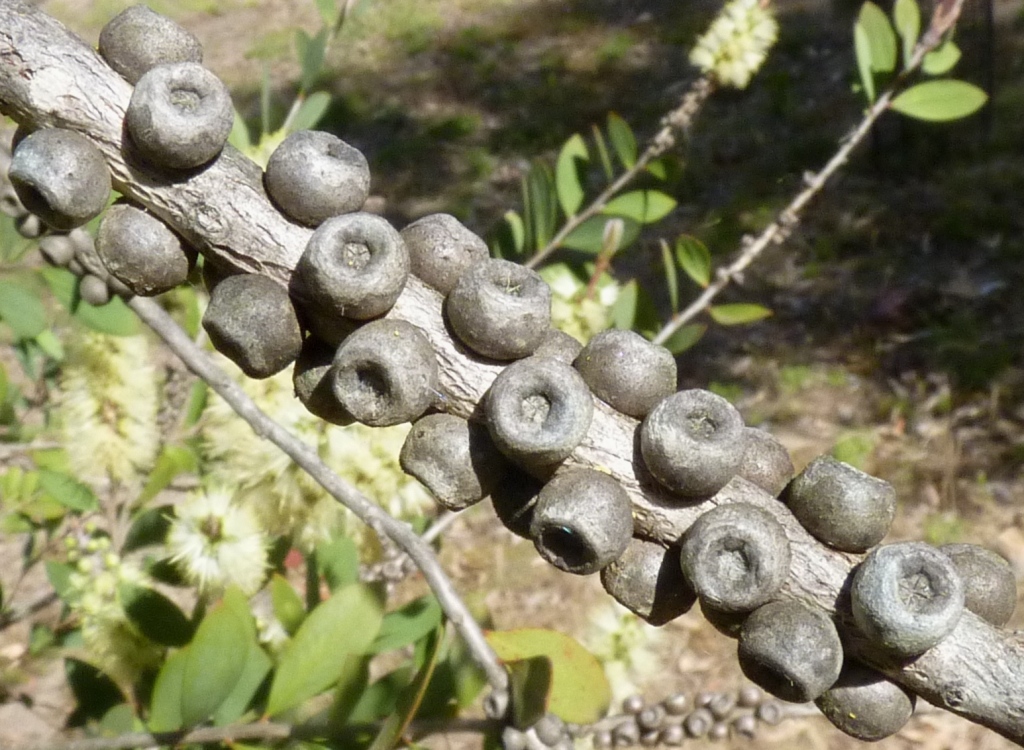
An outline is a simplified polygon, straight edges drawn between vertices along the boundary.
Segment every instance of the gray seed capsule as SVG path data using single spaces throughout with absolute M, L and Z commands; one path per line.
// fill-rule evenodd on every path
M 370 182 L 370 170 L 365 157 L 361 152 L 332 134 L 321 131 L 303 130 L 291 134 L 276 148 L 268 161 L 264 181 L 270 197 L 285 214 L 296 221 L 311 226 L 317 226 L 332 216 L 360 210 L 368 197 Z
M 535 351 L 547 334 L 551 320 L 550 315 L 551 295 L 550 288 L 537 273 L 516 263 L 497 259 L 488 259 L 472 266 L 461 275 L 446 299 L 445 308 L 451 327 L 460 341 L 475 353 L 497 360 L 512 360 L 528 356 Z
M 99 52 L 109 65 L 130 83 L 134 84 L 151 68 L 160 64 L 186 62 L 201 63 L 203 55 L 202 46 L 196 37 L 172 20 L 151 10 L 143 5 L 135 5 L 127 8 L 112 19 L 101 30 L 99 38 Z
M 74 244 L 67 234 L 54 234 L 42 238 L 39 244 L 40 253 L 47 263 L 56 267 L 64 267 L 74 258 L 75 252 Z
M 622 413 L 641 420 L 660 401 L 675 392 L 677 374 L 675 360 L 668 350 L 652 343 L 633 331 L 611 329 L 596 334 L 587 344 L 573 363 L 595 395 Z
M 786 488 L 781 497 L 802 525 L 818 540 L 837 549 L 849 552 L 863 552 L 881 541 L 888 531 L 895 515 L 896 505 L 895 491 L 890 484 L 858 470 L 829 456 L 822 456 L 811 462 Z
M 737 697 L 737 705 L 746 708 L 753 708 L 759 705 L 763 699 L 763 694 L 761 690 L 755 686 L 751 685 L 746 685 L 739 690 Z
M 511 467 L 504 477 L 491 492 L 491 500 L 495 514 L 507 529 L 518 536 L 529 539 L 534 508 L 543 483 L 516 467 Z
M 593 741 L 594 747 L 600 750 L 606 750 L 612 747 L 614 743 L 612 733 L 607 730 L 599 730 L 594 733 Z
M 425 485 L 444 508 L 453 511 L 460 511 L 482 500 L 503 478 L 508 468 L 508 462 L 495 446 L 485 426 L 448 414 L 433 414 L 422 417 L 415 423 L 405 439 L 399 458 L 402 469 Z
M 666 712 L 663 706 L 659 704 L 655 704 L 646 708 L 638 714 L 637 721 L 642 730 L 653 730 L 659 728 L 666 718 Z
M 683 727 L 677 724 L 673 724 L 661 730 L 660 737 L 661 742 L 666 746 L 675 747 L 682 746 L 685 738 Z
M 100 306 L 105 305 L 110 301 L 111 297 L 110 292 L 105 281 L 97 276 L 88 274 L 82 277 L 79 286 L 79 294 L 82 300 L 87 303 L 94 306 Z
M 557 715 L 550 713 L 546 713 L 532 728 L 536 734 L 537 738 L 546 745 L 553 746 L 567 736 L 566 726 L 564 721 Z
M 735 719 L 732 723 L 732 727 L 736 734 L 749 739 L 754 737 L 756 733 L 757 721 L 754 715 L 746 714 Z
M 417 327 L 403 321 L 377 320 L 360 327 L 344 341 L 337 352 L 331 374 L 335 396 L 345 409 L 362 423 L 376 427 L 393 425 L 418 419 L 436 400 L 438 384 L 438 370 L 436 357 L 430 343 Z
M 633 530 L 632 507 L 629 497 L 619 483 L 607 474 L 591 469 L 577 469 L 556 476 L 548 482 L 540 492 L 531 523 L 530 534 L 540 555 L 551 564 L 563 571 L 580 575 L 598 572 L 620 556 L 630 541 Z
M 715 494 L 735 475 L 741 464 L 745 445 L 742 437 L 744 424 L 737 410 L 725 399 L 709 391 L 695 389 L 676 393 L 662 400 L 647 416 L 641 426 L 641 453 L 647 469 L 667 489 L 688 498 L 705 497 Z
M 303 404 L 312 414 L 333 424 L 345 426 L 352 423 L 356 420 L 339 402 L 333 391 L 333 379 L 329 376 L 337 349 L 310 335 L 304 342 L 293 371 L 293 383 L 296 395 Z
M 894 734 L 902 728 L 913 714 L 917 697 L 888 679 L 883 675 L 856 662 L 849 662 L 845 666 L 836 684 L 815 700 L 816 705 L 830 722 L 843 732 L 862 741 L 874 742 Z
M 622 709 L 624 713 L 637 715 L 644 709 L 645 703 L 641 695 L 634 694 L 626 697 L 622 703 Z
M 84 224 L 99 214 L 106 206 L 111 189 L 110 173 L 105 160 L 98 148 L 86 137 L 74 131 L 55 128 L 44 128 L 27 135 L 14 150 L 9 171 L 9 178 L 20 200 L 27 210 L 39 216 L 47 225 L 59 231 L 66 231 Z
M 486 243 L 454 217 L 447 214 L 432 214 L 419 219 L 402 230 L 401 234 L 409 250 L 412 272 L 425 283 L 444 295 L 451 292 L 460 276 L 471 266 L 488 259 L 489 253 Z
M 44 225 L 39 216 L 30 212 L 16 218 L 14 222 L 15 229 L 21 237 L 28 239 L 35 239 L 41 236 L 44 230 Z
M 296 268 L 297 295 L 310 317 L 319 319 L 322 325 L 343 317 L 355 320 L 367 320 L 384 314 L 392 307 L 404 288 L 409 272 L 409 257 L 403 241 L 397 231 L 384 219 L 369 213 L 358 212 L 330 218 L 314 231 Z M 320 328 L 311 326 L 318 333 Z
M 296 359 L 302 347 L 302 335 L 297 316 L 287 292 L 283 287 L 266 277 L 253 274 L 240 274 L 226 279 L 214 289 L 202 322 L 214 346 L 238 365 L 248 377 L 266 378 L 284 369 Z
M 640 738 L 640 730 L 634 721 L 628 721 L 620 724 L 615 728 L 614 733 L 615 742 L 617 746 L 629 746 L 637 744 Z
M 778 725 L 784 717 L 784 711 L 782 705 L 776 701 L 770 700 L 761 703 L 755 710 L 755 717 L 760 721 L 771 726 Z
M 639 740 L 639 744 L 643 747 L 653 747 L 657 745 L 661 734 L 655 730 L 651 731 L 647 731 L 642 733 Z
M 940 642 L 954 629 L 963 611 L 965 599 L 964 582 L 950 558 L 935 548 L 920 542 L 908 542 L 878 547 L 869 554 L 854 574 L 851 592 L 852 611 L 858 626 L 870 640 L 894 656 L 901 657 L 917 656 Z
M 745 503 L 731 503 L 709 510 L 694 522 L 683 537 L 680 559 L 683 573 L 704 604 L 718 610 L 733 613 L 751 611 L 773 598 L 789 575 L 791 556 L 789 542 L 784 530 L 772 514 L 756 506 Z
M 96 238 L 96 250 L 106 269 L 136 295 L 153 296 L 167 291 L 185 282 L 196 261 L 197 253 L 162 221 L 144 209 L 124 202 L 119 202 L 108 209 L 101 222 Z
M 227 142 L 234 120 L 234 110 L 228 90 L 215 74 L 194 61 L 156 65 L 141 76 L 132 94 L 126 114 L 125 122 L 133 143 L 141 154 L 158 166 L 176 169 L 190 169 L 202 166 L 218 156 Z
M 486 395 L 486 410 L 488 426 L 495 444 L 506 456 L 531 471 L 542 471 L 566 459 L 579 444 L 589 429 L 593 414 L 592 396 L 583 380 L 573 368 L 554 360 L 532 357 L 509 365 L 496 377 Z
M 574 337 L 558 329 L 549 329 L 547 333 L 535 351 L 533 356 L 551 358 L 571 365 L 581 352 L 583 347 Z
M 28 214 L 28 210 L 23 205 L 13 185 L 5 180 L 0 185 L 0 214 L 16 219 Z M 8 166 L 0 165 L 0 176 L 6 177 L 9 164 L 8 162 Z
M 708 707 L 714 717 L 719 720 L 725 719 L 733 710 L 736 705 L 736 701 L 735 696 L 729 693 L 720 693 L 713 698 Z
M 620 557 L 601 571 L 601 581 L 606 591 L 621 604 L 652 625 L 661 626 L 688 611 L 696 601 L 696 595 L 683 576 L 679 563 L 679 549 L 666 549 L 658 543 L 634 538 Z
M 745 445 L 743 459 L 737 472 L 738 475 L 764 490 L 770 495 L 777 496 L 783 490 L 793 477 L 794 468 L 788 451 L 772 434 L 760 429 L 747 427 L 742 431 Z
M 502 731 L 502 745 L 505 750 L 527 750 L 527 741 L 525 733 L 511 726 L 506 726 Z
M 668 714 L 677 716 L 685 713 L 689 705 L 689 700 L 686 694 L 682 693 L 676 693 L 664 699 L 663 704 Z
M 969 582 L 965 589 L 965 607 L 997 627 L 1005 625 L 1011 617 L 1015 608 L 1017 599 L 1016 579 L 1010 564 L 998 554 L 981 546 L 972 544 L 947 544 L 938 548 L 950 558 L 963 580 Z
M 843 662 L 842 645 L 834 623 L 824 612 L 794 600 L 771 602 L 758 609 L 747 618 L 741 630 L 738 646 L 738 656 L 741 669 L 748 678 L 777 697 L 792 702 L 805 702 L 814 700 L 834 684 L 839 676 Z
M 690 713 L 683 722 L 683 727 L 687 735 L 692 738 L 697 738 L 705 736 L 709 731 L 714 723 L 714 719 L 710 711 L 706 708 L 698 708 Z
M 728 725 L 724 722 L 716 722 L 711 728 L 708 733 L 709 739 L 713 741 L 720 741 L 726 739 L 728 736 Z

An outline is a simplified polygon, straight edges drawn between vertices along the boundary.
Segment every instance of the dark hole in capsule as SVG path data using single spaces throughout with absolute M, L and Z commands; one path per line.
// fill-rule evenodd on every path
M 572 529 L 563 525 L 553 525 L 543 529 L 540 535 L 540 544 L 552 557 L 564 561 L 569 568 L 576 568 L 590 564 L 595 558 L 593 551 L 587 543 Z
M 359 389 L 365 397 L 378 401 L 386 399 L 390 392 L 388 381 L 385 375 L 380 368 L 370 365 L 356 367 L 355 374 Z

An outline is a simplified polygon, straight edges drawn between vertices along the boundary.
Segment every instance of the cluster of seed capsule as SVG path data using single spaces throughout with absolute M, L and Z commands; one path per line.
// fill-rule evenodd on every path
M 898 730 L 912 713 L 914 698 L 880 674 L 847 658 L 833 620 L 823 609 L 779 595 L 791 572 L 790 540 L 774 513 L 751 503 L 725 503 L 706 511 L 672 547 L 634 536 L 631 498 L 607 472 L 562 465 L 589 433 L 596 398 L 639 423 L 636 471 L 684 505 L 707 500 L 737 476 L 781 500 L 810 534 L 836 551 L 868 554 L 851 579 L 852 612 L 858 628 L 886 657 L 912 659 L 950 634 L 965 607 L 998 626 L 1006 622 L 1015 604 L 1015 580 L 1005 560 L 968 544 L 939 549 L 918 542 L 880 546 L 896 511 L 893 487 L 834 459 L 821 457 L 795 477 L 787 451 L 767 433 L 746 427 L 734 406 L 707 390 L 676 391 L 676 365 L 671 353 L 630 331 L 599 333 L 585 346 L 551 327 L 551 290 L 532 269 L 489 257 L 486 244 L 451 215 L 430 215 L 398 231 L 382 217 L 361 211 L 370 187 L 368 165 L 361 152 L 326 132 L 299 131 L 285 139 L 269 160 L 263 180 L 269 198 L 286 217 L 313 230 L 288 289 L 267 277 L 203 265 L 211 300 L 202 322 L 214 345 L 253 378 L 267 377 L 294 363 L 295 393 L 311 412 L 332 423 L 382 426 L 413 422 L 400 458 L 403 469 L 426 485 L 443 507 L 458 512 L 490 495 L 499 518 L 514 532 L 531 538 L 542 557 L 565 572 L 599 574 L 606 591 L 639 616 L 659 626 L 686 612 L 698 600 L 716 627 L 738 639 L 740 666 L 755 683 L 786 701 L 814 701 L 837 727 L 861 739 L 878 739 Z M 94 247 L 79 227 L 104 211 L 112 183 L 105 160 L 89 139 L 67 130 L 43 129 L 16 135 L 8 172 L 17 202 L 4 192 L 3 206 L 17 206 L 19 226 L 38 235 L 31 214 L 53 230 L 41 243 L 47 259 L 92 279 L 105 293 L 155 295 L 186 281 L 197 254 L 157 216 L 129 201 L 117 202 L 103 217 Z M 185 178 L 219 156 L 231 128 L 232 108 L 225 86 L 201 65 L 202 49 L 192 35 L 169 20 L 137 5 L 113 19 L 100 36 L 100 54 L 135 87 L 124 119 L 128 156 Z M 411 273 L 442 295 L 445 321 L 457 345 L 468 355 L 504 364 L 471 420 L 445 413 L 436 353 L 418 326 L 383 317 L 398 300 Z M 601 745 L 681 741 L 685 735 L 746 733 L 757 711 L 727 724 L 710 702 L 686 713 L 676 704 L 644 708 L 594 739 Z M 559 747 L 563 729 L 546 725 L 506 737 L 507 747 L 543 740 L 544 747 Z

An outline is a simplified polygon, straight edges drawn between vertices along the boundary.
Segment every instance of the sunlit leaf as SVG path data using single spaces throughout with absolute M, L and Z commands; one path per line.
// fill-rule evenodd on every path
M 328 583 L 329 588 L 333 591 L 346 587 L 359 580 L 359 557 L 358 550 L 353 540 L 347 537 L 340 537 L 318 545 L 316 552 L 316 560 L 319 571 Z
M 181 708 L 182 685 L 185 665 L 188 659 L 187 648 L 169 655 L 158 673 L 153 689 L 148 727 L 153 732 L 175 731 L 183 727 Z
M 249 153 L 252 146 L 248 127 L 240 113 L 235 109 L 233 124 L 228 139 L 228 143 L 243 153 Z
M 968 82 L 958 80 L 944 79 L 920 83 L 904 91 L 891 102 L 891 109 L 913 118 L 927 121 L 940 122 L 955 120 L 974 114 L 987 102 L 988 97 L 984 90 Z
M 670 304 L 672 311 L 675 312 L 678 310 L 679 299 L 678 290 L 678 276 L 676 270 L 676 263 L 673 257 L 672 252 L 667 242 L 663 238 L 660 242 L 660 246 Z
M 325 114 L 331 103 L 331 98 L 329 94 L 319 90 L 307 96 L 300 106 L 289 127 L 289 133 L 314 128 Z
M 772 311 L 760 305 L 751 303 L 737 303 L 712 306 L 708 310 L 713 320 L 721 325 L 740 325 L 759 321 L 772 315 Z
M 68 596 L 71 590 L 70 579 L 75 570 L 74 566 L 50 560 L 46 560 L 44 564 L 47 579 L 54 590 L 63 601 L 67 601 Z
M 951 70 L 961 58 L 961 51 L 952 39 L 948 39 L 939 46 L 926 54 L 922 62 L 922 71 L 928 75 L 943 75 Z
M 315 37 L 311 37 L 304 31 L 300 29 L 296 31 L 295 41 L 297 53 L 301 68 L 300 87 L 301 91 L 306 92 L 314 85 L 322 69 L 326 48 L 329 30 L 324 26 Z
M 505 662 L 509 673 L 513 723 L 518 728 L 525 729 L 536 723 L 547 711 L 552 690 L 553 676 L 552 660 L 546 655 Z
M 587 219 L 574 230 L 562 241 L 561 246 L 567 248 L 598 255 L 604 248 L 606 226 L 611 219 L 607 216 L 599 215 Z M 630 246 L 638 238 L 640 231 L 640 225 L 632 219 L 622 218 L 622 235 L 618 245 L 620 250 Z
M 144 504 L 153 498 L 161 491 L 170 485 L 173 480 L 183 473 L 197 471 L 197 458 L 195 453 L 191 448 L 181 445 L 167 444 L 161 451 L 145 485 L 139 496 L 138 503 Z
M 98 509 L 99 501 L 91 489 L 68 474 L 47 470 L 41 470 L 38 474 L 40 488 L 52 498 L 69 509 L 83 512 Z
M 862 88 L 869 104 L 874 102 L 876 95 L 874 80 L 874 74 L 871 67 L 871 48 L 866 31 L 859 25 L 854 26 L 854 45 L 858 72 Z
M 649 173 L 661 180 L 666 180 L 668 176 L 668 170 L 665 161 L 661 159 L 654 159 L 647 164 L 645 168 Z
M 276 572 L 270 579 L 269 586 L 274 613 L 284 628 L 290 635 L 294 635 L 305 618 L 306 614 L 302 599 L 292 586 L 286 579 Z
M 185 650 L 187 655 L 183 669 L 181 691 L 181 719 L 184 726 L 193 726 L 211 717 L 233 690 L 243 671 L 249 654 L 249 625 L 230 604 L 221 601 L 210 609 L 199 625 L 191 642 Z
M 249 639 L 249 652 L 240 675 L 231 691 L 214 713 L 212 718 L 215 725 L 222 726 L 232 723 L 239 719 L 249 707 L 254 696 L 273 666 L 271 659 L 253 639 Z
M 870 1 L 864 3 L 861 7 L 857 22 L 857 27 L 863 29 L 869 46 L 869 57 L 871 70 L 878 73 L 887 74 L 895 70 L 897 59 L 897 38 L 892 26 L 886 14 L 878 5 Z
M 575 134 L 566 141 L 559 154 L 556 164 L 556 184 L 558 199 L 564 213 L 570 217 L 574 215 L 583 203 L 584 193 L 580 178 L 580 166 L 590 158 L 585 142 L 579 134 Z
M 430 636 L 423 649 L 422 664 L 411 682 L 398 697 L 394 713 L 384 723 L 368 750 L 390 750 L 396 746 L 415 715 L 434 671 L 443 637 L 443 628 L 438 627 Z
M 9 279 L 0 279 L 0 319 L 10 327 L 17 339 L 31 339 L 43 332 L 47 323 L 45 309 L 38 295 L 30 289 Z
M 698 323 L 693 323 L 681 327 L 677 330 L 664 342 L 664 346 L 674 355 L 681 354 L 696 344 L 704 334 L 707 329 L 706 325 Z
M 139 328 L 138 319 L 119 297 L 114 297 L 107 305 L 95 307 L 81 300 L 77 293 L 77 278 L 64 268 L 43 268 L 41 272 L 55 298 L 72 313 L 74 318 L 91 329 L 105 334 L 125 336 L 137 334 Z
M 904 66 L 908 65 L 911 58 L 920 33 L 920 9 L 916 0 L 896 0 L 893 11 L 894 25 L 902 41 L 903 58 Z
M 659 221 L 670 213 L 677 205 L 676 201 L 666 194 L 656 190 L 637 190 L 620 195 L 608 202 L 604 209 L 603 213 L 632 219 L 640 223 L 651 223 Z
M 335 4 L 335 0 L 315 0 L 316 5 L 324 25 L 329 27 L 335 22 L 337 11 Z
M 557 200 L 555 192 L 554 175 L 546 163 L 536 160 L 524 179 L 524 205 L 529 208 L 527 225 L 529 237 L 534 243 L 536 250 L 545 247 L 554 233 L 557 221 Z
M 633 167 L 636 163 L 638 150 L 636 138 L 628 124 L 622 117 L 612 111 L 608 116 L 607 128 L 610 141 L 620 161 L 627 169 Z
M 614 176 L 614 172 L 606 142 L 600 128 L 596 125 L 592 125 L 592 132 L 594 139 L 595 145 L 603 171 L 607 180 L 611 180 Z
M 442 611 L 436 599 L 430 594 L 410 602 L 397 610 L 387 613 L 382 620 L 380 631 L 376 639 L 371 645 L 368 652 L 374 654 L 392 650 L 414 643 L 435 629 L 442 621 Z
M 634 279 L 622 286 L 616 299 L 610 311 L 610 317 L 613 327 L 622 330 L 629 330 L 633 328 L 636 317 L 639 288 L 638 282 Z
M 711 255 L 707 247 L 698 239 L 689 235 L 680 235 L 676 241 L 676 258 L 680 266 L 690 278 L 702 287 L 707 287 L 710 281 L 711 271 Z

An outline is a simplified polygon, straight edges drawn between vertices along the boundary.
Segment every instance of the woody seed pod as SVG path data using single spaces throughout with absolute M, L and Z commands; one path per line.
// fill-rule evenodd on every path
M 495 515 L 508 530 L 520 537 L 530 539 L 530 529 L 537 498 L 543 486 L 541 482 L 515 466 L 509 468 L 503 479 L 492 490 L 491 499 Z
M 581 352 L 583 347 L 574 337 L 560 330 L 552 328 L 548 331 L 532 356 L 552 358 L 571 365 Z
M 82 300 L 90 305 L 97 306 L 107 305 L 111 298 L 110 291 L 105 281 L 98 277 L 91 274 L 84 275 L 79 284 L 79 294 Z
M 432 214 L 419 219 L 403 229 L 401 235 L 409 250 L 412 272 L 422 281 L 445 296 L 452 290 L 460 276 L 471 266 L 488 258 L 489 252 L 486 243 L 454 217 L 447 214 Z
M 632 539 L 621 556 L 601 571 L 601 581 L 606 591 L 621 604 L 652 625 L 661 626 L 688 611 L 696 600 L 696 595 L 683 576 L 679 563 L 679 551 L 674 549 L 667 550 L 659 544 L 641 539 Z
M 794 469 L 788 451 L 776 438 L 766 431 L 757 428 L 745 427 L 743 431 L 744 446 L 744 455 L 737 474 L 774 496 L 778 495 L 792 479 Z
M 874 742 L 894 734 L 902 728 L 913 714 L 917 696 L 908 692 L 879 673 L 856 662 L 847 662 L 838 680 L 832 687 L 815 700 L 816 705 L 830 722 L 843 732 L 862 741 Z
M 333 424 L 344 426 L 353 423 L 354 419 L 340 403 L 333 392 L 333 379 L 328 376 L 333 365 L 336 349 L 313 336 L 309 336 L 304 341 L 293 371 L 293 383 L 296 395 L 303 404 L 312 414 Z
M 675 360 L 668 350 L 652 343 L 633 331 L 612 329 L 598 333 L 589 341 L 573 364 L 595 395 L 622 413 L 641 419 L 660 401 L 675 392 L 677 374 Z
M 148 70 L 157 65 L 167 63 L 188 62 L 201 63 L 203 55 L 202 46 L 196 37 L 172 20 L 151 10 L 143 5 L 135 5 L 127 8 L 108 22 L 100 32 L 98 48 L 101 55 L 111 67 L 130 83 L 135 84 Z
M 1017 599 L 1016 579 L 1010 564 L 998 554 L 981 546 L 972 544 L 947 544 L 938 548 L 950 558 L 963 580 L 970 583 L 965 589 L 965 604 L 966 608 L 997 627 L 1005 625 L 1013 614 Z
M 196 261 L 197 253 L 162 221 L 144 209 L 124 202 L 119 202 L 109 208 L 101 221 L 96 240 L 96 250 L 106 269 L 136 295 L 153 296 L 169 290 L 185 282 Z

